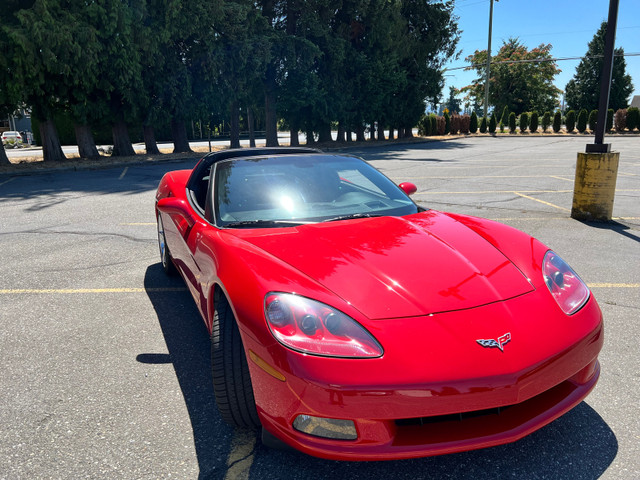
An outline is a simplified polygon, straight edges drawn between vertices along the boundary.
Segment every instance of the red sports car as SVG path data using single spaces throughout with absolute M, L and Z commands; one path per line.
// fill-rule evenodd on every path
M 597 357 L 603 343 L 602 313 L 591 292 L 574 271 L 554 252 L 529 235 L 493 221 L 421 208 L 408 198 L 417 188 L 408 182 L 397 186 L 365 161 L 355 157 L 300 148 L 231 150 L 207 155 L 192 169 L 167 173 L 158 185 L 156 209 L 161 260 L 166 272 L 179 271 L 190 291 L 211 334 L 213 379 L 216 402 L 223 418 L 235 427 L 262 427 L 263 442 L 272 445 L 281 442 L 309 454 L 330 459 L 367 460 L 412 458 L 480 448 L 514 441 L 544 426 L 581 402 L 597 382 L 600 370 Z

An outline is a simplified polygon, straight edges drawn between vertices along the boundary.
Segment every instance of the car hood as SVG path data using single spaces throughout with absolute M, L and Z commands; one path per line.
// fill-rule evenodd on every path
M 534 290 L 533 286 L 514 264 L 486 240 L 459 222 L 434 210 L 404 217 L 385 217 L 338 221 L 308 225 L 292 228 L 260 230 L 236 230 L 236 235 L 287 263 L 333 292 L 371 319 L 409 317 L 470 308 L 508 299 Z

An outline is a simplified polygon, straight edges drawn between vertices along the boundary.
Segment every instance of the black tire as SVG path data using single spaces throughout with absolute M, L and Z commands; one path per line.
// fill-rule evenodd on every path
M 161 262 L 163 269 L 167 275 L 172 276 L 177 275 L 177 270 L 171 258 L 170 252 L 166 242 L 162 219 L 158 213 L 157 220 L 158 242 L 160 253 Z
M 225 296 L 217 289 L 214 298 L 215 306 L 211 342 L 212 370 L 215 397 L 218 409 L 224 421 L 233 427 L 253 429 L 260 427 L 247 361 L 239 330 L 231 308 Z

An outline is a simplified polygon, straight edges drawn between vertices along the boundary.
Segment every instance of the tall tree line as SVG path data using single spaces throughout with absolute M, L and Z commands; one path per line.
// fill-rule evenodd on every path
M 459 34 L 451 0 L 7 0 L 12 8 L 3 10 L 0 19 L 0 114 L 26 104 L 40 125 L 45 161 L 64 159 L 53 118 L 62 112 L 73 120 L 81 157 L 99 156 L 92 133 L 97 128 L 111 128 L 115 155 L 133 155 L 129 132 L 134 128 L 143 130 L 147 152 L 157 152 L 154 126 L 169 119 L 175 151 L 189 151 L 186 123 L 197 118 L 222 118 L 231 125 L 231 146 L 238 146 L 240 117 L 251 123 L 258 117 L 265 128 L 269 147 L 277 145 L 277 124 L 281 121 L 289 127 L 295 145 L 300 131 L 306 132 L 308 140 L 331 141 L 331 127 L 336 124 L 343 140 L 349 131 L 364 139 L 365 126 L 377 124 L 408 135 L 425 109 L 425 102 L 438 98 L 442 91 L 444 62 L 454 55 Z

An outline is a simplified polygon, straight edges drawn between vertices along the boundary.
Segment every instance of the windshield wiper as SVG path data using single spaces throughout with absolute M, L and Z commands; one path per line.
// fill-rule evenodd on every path
M 328 222 L 344 220 L 352 219 L 367 218 L 386 216 L 382 214 L 368 213 L 355 213 L 353 214 L 343 215 L 323 220 L 323 222 Z
M 290 220 L 270 220 L 258 219 L 256 220 L 252 220 L 232 222 L 225 225 L 222 227 L 229 228 L 262 228 L 277 227 L 298 226 L 309 222 Z

